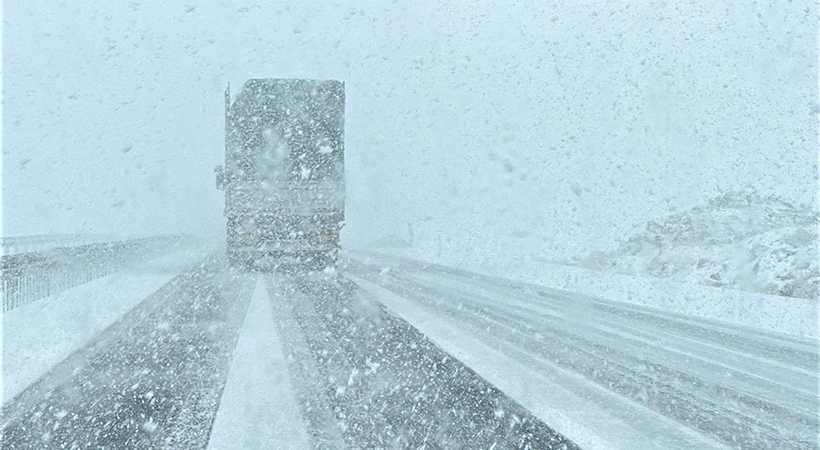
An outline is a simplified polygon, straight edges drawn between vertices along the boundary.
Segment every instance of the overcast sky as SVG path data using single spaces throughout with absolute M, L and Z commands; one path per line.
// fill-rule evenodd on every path
M 723 2 L 467 1 L 320 2 L 316 1 L 56 1 L 8 0 L 3 2 L 3 222 L 5 235 L 63 232 L 142 234 L 176 231 L 216 235 L 222 232 L 222 193 L 214 188 L 213 167 L 223 161 L 223 90 L 229 81 L 235 90 L 248 78 L 332 78 L 346 82 L 347 244 L 361 243 L 387 233 L 405 234 L 409 222 L 450 235 L 515 236 L 564 254 L 607 246 L 648 220 L 693 206 L 724 190 L 751 188 L 801 203 L 817 203 L 818 15 L 816 2 Z

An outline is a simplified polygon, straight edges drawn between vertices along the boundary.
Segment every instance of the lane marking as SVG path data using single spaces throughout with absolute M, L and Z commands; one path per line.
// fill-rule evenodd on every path
M 227 380 L 207 448 L 213 450 L 310 449 L 309 439 L 292 388 L 280 337 L 278 333 L 263 276 L 258 274 L 255 290 L 237 342 Z

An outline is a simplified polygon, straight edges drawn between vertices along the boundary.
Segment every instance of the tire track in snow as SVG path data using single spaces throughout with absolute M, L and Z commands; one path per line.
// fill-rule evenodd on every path
M 475 294 L 442 286 L 442 282 L 423 277 L 411 270 L 393 270 L 379 277 L 380 268 L 352 265 L 369 279 L 429 308 L 471 325 L 477 333 L 491 334 L 500 338 L 510 346 L 582 375 L 593 382 L 673 418 L 708 435 L 716 436 L 728 445 L 743 448 L 816 448 L 816 417 L 793 413 L 789 410 L 673 369 L 635 357 L 619 350 L 617 343 L 622 337 L 610 336 L 606 345 L 601 344 L 601 331 L 592 329 L 599 314 L 591 308 L 585 324 L 575 323 L 573 328 L 554 324 L 563 322 L 561 317 L 544 315 L 533 317 L 533 312 L 518 313 L 500 296 L 491 299 Z M 520 290 L 521 286 L 514 286 L 513 293 Z M 436 269 L 423 272 L 428 274 Z M 634 371 L 640 367 L 642 372 Z

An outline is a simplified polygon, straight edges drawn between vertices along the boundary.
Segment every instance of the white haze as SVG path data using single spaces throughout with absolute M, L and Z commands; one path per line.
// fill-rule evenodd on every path
M 817 137 L 818 11 L 816 2 L 679 2 L 517 1 L 391 2 L 55 1 L 3 1 L 3 225 L 5 234 L 86 233 L 142 235 L 166 232 L 218 235 L 223 231 L 222 193 L 214 188 L 213 167 L 223 161 L 223 90 L 229 81 L 235 91 L 248 78 L 328 78 L 346 81 L 347 247 L 362 244 L 389 233 L 405 236 L 411 223 L 415 230 L 433 230 L 458 243 L 517 242 L 562 256 L 607 247 L 646 221 L 700 204 L 722 191 L 750 188 L 795 202 L 817 204 Z

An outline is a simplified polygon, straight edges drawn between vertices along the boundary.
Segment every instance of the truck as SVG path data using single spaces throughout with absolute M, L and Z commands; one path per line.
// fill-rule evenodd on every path
M 273 269 L 281 267 L 320 269 L 335 266 L 340 248 L 340 232 L 344 224 L 344 120 L 345 98 L 344 83 L 335 80 L 281 79 L 249 79 L 231 102 L 230 85 L 225 90 L 225 163 L 215 168 L 217 188 L 225 192 L 224 215 L 226 219 L 226 253 L 231 265 L 249 269 Z

